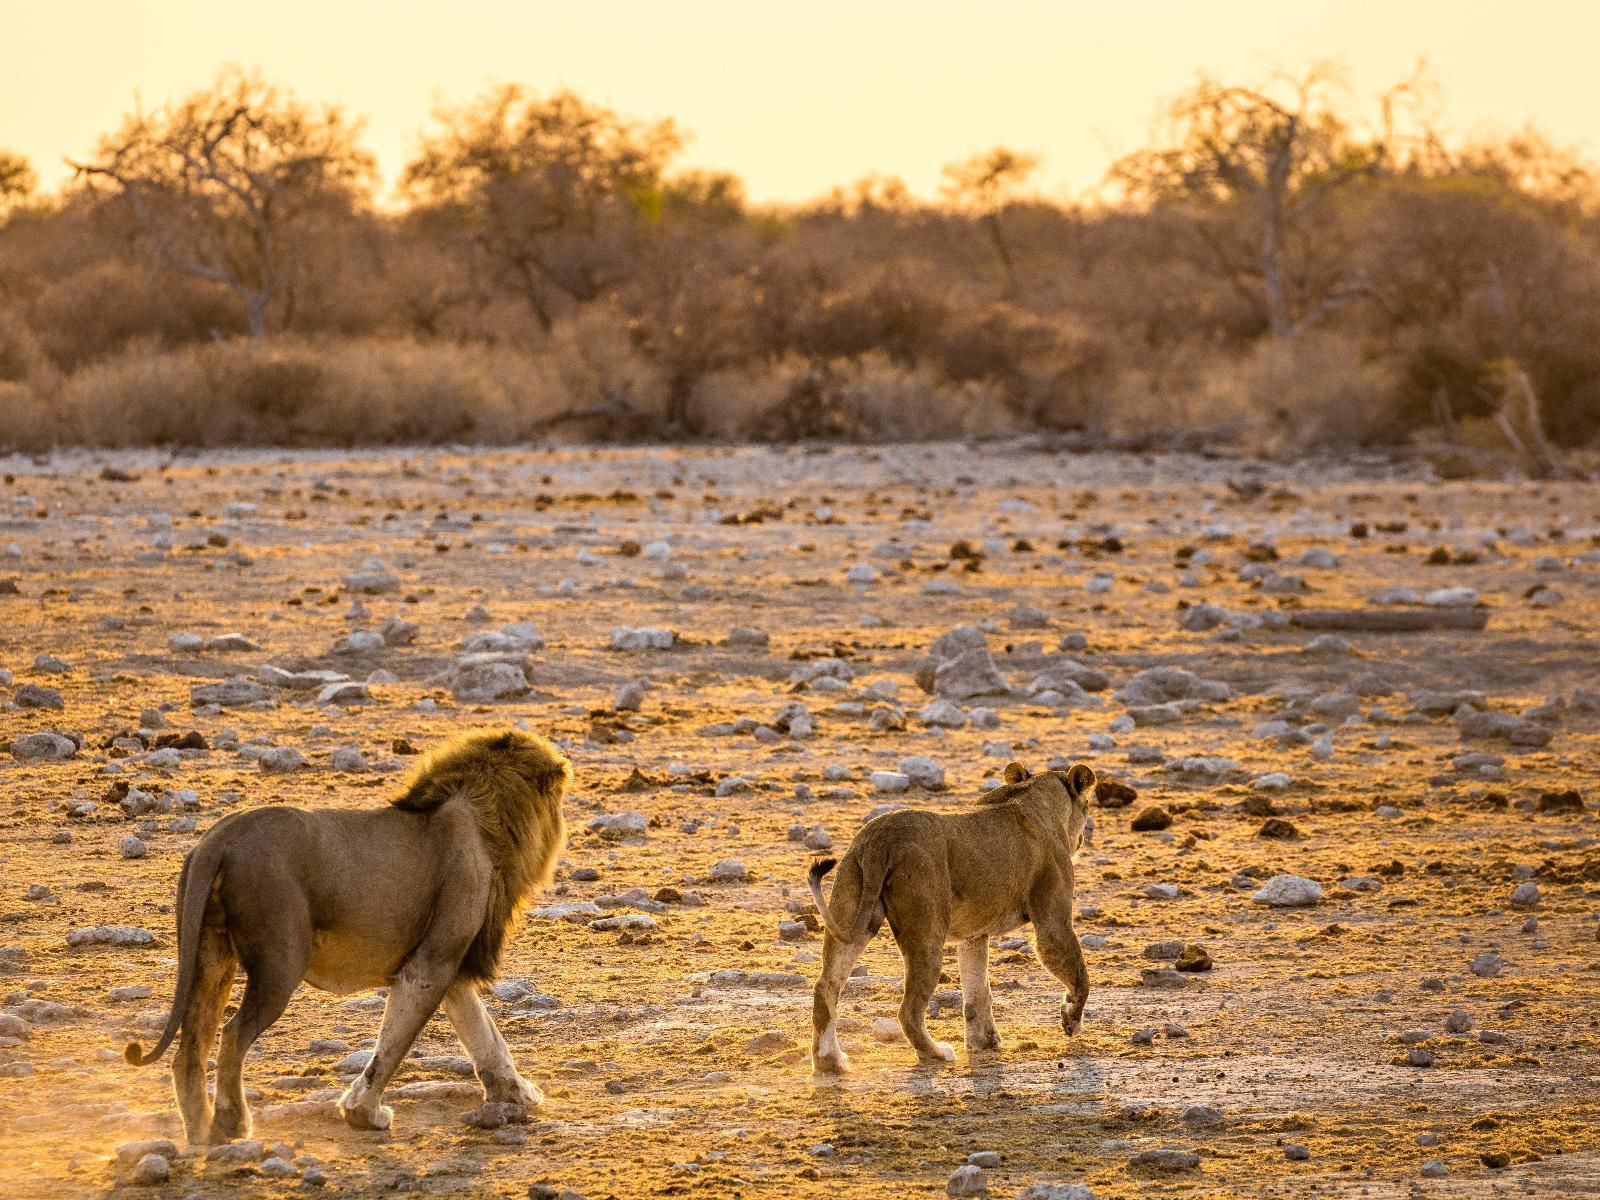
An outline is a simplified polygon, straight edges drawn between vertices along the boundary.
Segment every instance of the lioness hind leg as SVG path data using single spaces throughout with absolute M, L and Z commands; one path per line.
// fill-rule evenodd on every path
M 988 981 L 988 952 L 987 937 L 982 935 L 960 942 L 959 957 L 965 1028 L 965 1044 L 968 1051 L 1000 1049 L 1000 1042 L 993 1018 L 992 999 Z
M 1080 1025 L 1089 990 L 1088 974 L 1078 939 L 1072 925 L 1070 909 L 1063 913 L 1056 913 L 1044 920 L 1035 914 L 1035 927 L 1037 948 L 1042 963 L 1065 987 L 1061 1008 L 1061 1022 L 1064 1033 L 1070 1037 L 1076 1034 Z
M 471 1059 L 484 1092 L 485 1101 L 509 1103 L 531 1108 L 542 1104 L 544 1097 L 538 1088 L 521 1077 L 504 1038 L 494 1024 L 474 984 L 458 981 L 445 992 L 443 1006 L 457 1036 Z
M 174 1088 L 189 1147 L 193 1149 L 205 1146 L 212 1120 L 212 1104 L 207 1090 L 206 1069 L 237 970 L 237 960 L 225 930 L 219 926 L 208 926 L 202 931 L 192 990 L 182 1019 L 181 1032 L 173 1069 Z
M 899 1015 L 902 1030 L 923 1061 L 952 1061 L 956 1055 L 950 1044 L 934 1041 L 925 1027 L 926 1010 L 939 981 L 945 930 L 941 928 L 930 931 L 910 932 L 904 937 L 896 934 L 905 969 L 903 992 Z
M 814 991 L 813 1021 L 814 1025 L 813 1066 L 818 1073 L 843 1073 L 850 1069 L 849 1058 L 838 1044 L 836 1022 L 837 1007 L 846 980 L 868 942 L 850 943 L 843 942 L 826 932 L 823 947 L 823 967 Z

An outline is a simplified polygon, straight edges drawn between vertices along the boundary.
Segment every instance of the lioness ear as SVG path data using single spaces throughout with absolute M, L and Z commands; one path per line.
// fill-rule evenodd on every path
M 1096 779 L 1095 772 L 1088 766 L 1082 763 L 1073 765 L 1066 774 L 1065 779 L 1069 792 L 1075 796 L 1083 796 L 1095 785 Z
M 1008 763 L 1004 770 L 1003 776 L 1006 784 L 1017 784 L 1030 778 L 1030 772 L 1019 762 L 1013 761 Z

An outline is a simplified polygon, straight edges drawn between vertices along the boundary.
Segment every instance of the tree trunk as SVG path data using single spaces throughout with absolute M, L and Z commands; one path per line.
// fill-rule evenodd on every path
M 252 341 L 259 343 L 265 341 L 267 309 L 270 296 L 265 290 L 247 292 L 245 296 L 247 330 Z
M 1295 330 L 1283 284 L 1281 264 L 1281 235 L 1282 211 L 1278 196 L 1269 195 L 1266 206 L 1262 248 L 1262 273 L 1268 321 L 1272 334 L 1280 338 L 1292 338 Z

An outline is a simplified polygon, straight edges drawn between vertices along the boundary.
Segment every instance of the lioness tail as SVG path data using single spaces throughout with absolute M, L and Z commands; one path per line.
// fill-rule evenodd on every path
M 808 874 L 808 885 L 823 923 L 829 933 L 838 940 L 848 942 L 851 938 L 836 926 L 831 916 L 828 904 L 821 891 L 821 881 L 837 864 L 837 860 L 832 858 L 818 859 L 813 863 Z

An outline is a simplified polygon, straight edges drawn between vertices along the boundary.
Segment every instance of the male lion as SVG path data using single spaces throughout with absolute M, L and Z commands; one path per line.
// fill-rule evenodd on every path
M 922 1061 L 952 1061 L 954 1049 L 929 1037 L 924 1013 L 939 981 L 943 945 L 958 942 L 967 1049 L 999 1049 L 987 976 L 987 939 L 1032 921 L 1040 960 L 1067 987 L 1061 1007 L 1062 1027 L 1069 1037 L 1078 1030 L 1088 991 L 1087 971 L 1073 926 L 1074 874 L 1072 856 L 1082 843 L 1096 775 L 1086 764 L 1033 776 L 1016 761 L 1005 767 L 1004 784 L 981 797 L 978 809 L 951 815 L 904 809 L 878 817 L 864 826 L 845 853 L 831 903 L 823 898 L 820 881 L 836 864 L 834 859 L 818 860 L 809 871 L 809 886 L 825 925 L 822 971 L 814 991 L 814 1068 L 819 1072 L 844 1072 L 850 1064 L 837 1039 L 835 1021 L 840 992 L 859 955 L 887 918 L 904 961 L 904 985 L 898 1020 Z
M 402 793 L 381 809 L 315 812 L 275 805 L 228 816 L 210 829 L 185 859 L 177 888 L 178 975 L 173 1006 L 160 1040 L 148 1054 L 130 1043 L 124 1057 L 136 1066 L 156 1061 L 182 1028 L 174 1071 L 174 1090 L 191 1147 L 248 1136 L 252 1121 L 242 1090 L 242 1060 L 258 1036 L 279 1017 L 302 980 L 336 994 L 385 985 L 391 988 L 372 1059 L 339 1100 L 340 1113 L 353 1128 L 382 1129 L 390 1126 L 393 1111 L 380 1103 L 383 1090 L 425 1023 L 441 1004 L 475 1067 L 487 1101 L 534 1106 L 543 1096 L 521 1077 L 475 986 L 493 978 L 506 937 L 528 892 L 549 881 L 566 836 L 561 804 L 572 777 L 570 763 L 543 738 L 518 731 L 477 731 L 461 735 L 424 760 Z M 206 1064 L 240 963 L 247 980 L 241 1003 L 221 1035 L 214 1115 L 206 1087 Z

